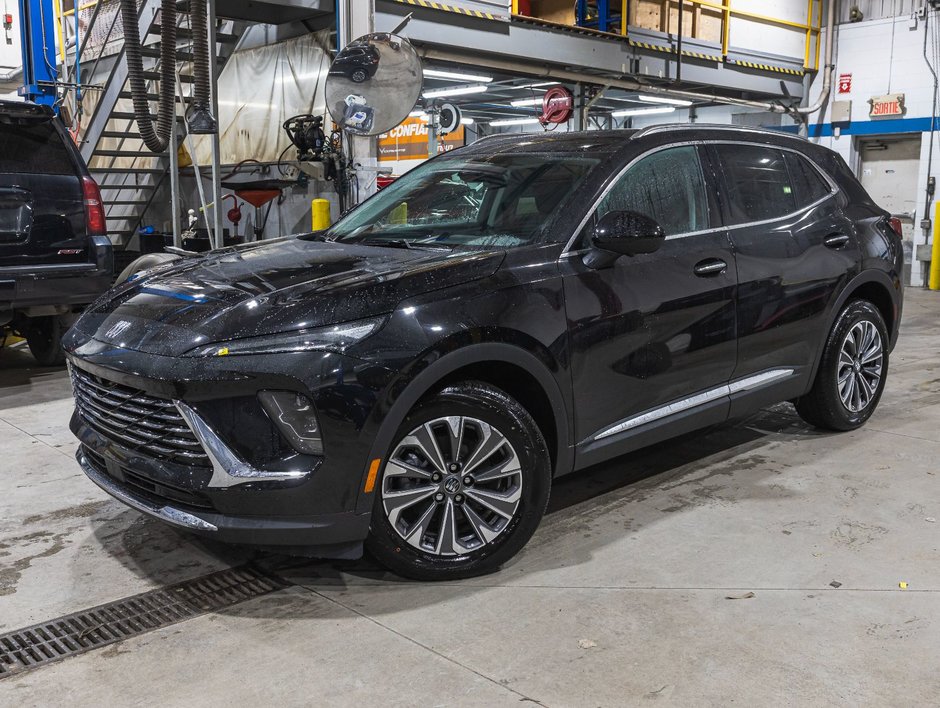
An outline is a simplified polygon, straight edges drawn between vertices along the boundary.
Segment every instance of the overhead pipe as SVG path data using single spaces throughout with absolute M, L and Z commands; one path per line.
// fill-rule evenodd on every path
M 585 73 L 547 67 L 534 67 L 533 77 L 567 82 L 601 84 L 621 89 L 678 98 L 754 108 L 776 113 L 797 113 L 804 116 L 817 112 L 828 99 L 831 92 L 833 69 L 835 10 L 838 0 L 830 0 L 826 31 L 827 45 L 822 87 L 819 98 L 813 105 L 802 107 L 789 107 L 776 102 L 750 100 L 671 88 L 663 88 L 631 79 L 608 79 Z M 526 66 L 518 61 L 512 62 L 496 59 L 482 58 L 477 55 L 449 50 L 441 50 L 430 47 L 424 47 L 417 50 L 424 59 L 470 64 L 510 73 L 519 73 L 521 67 Z

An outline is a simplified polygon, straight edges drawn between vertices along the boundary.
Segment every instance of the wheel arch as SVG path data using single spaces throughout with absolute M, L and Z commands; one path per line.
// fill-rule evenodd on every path
M 873 270 L 861 273 L 848 283 L 834 304 L 830 312 L 825 333 L 827 341 L 836 320 L 848 302 L 855 299 L 864 299 L 870 301 L 879 311 L 884 319 L 891 340 L 890 347 L 892 349 L 897 339 L 898 325 L 901 312 L 900 305 L 900 297 L 893 294 L 899 287 L 885 272 Z M 810 379 L 810 383 L 815 380 L 825 348 L 825 340 L 819 348 Z
M 415 405 L 430 394 L 451 383 L 463 380 L 481 381 L 503 389 L 529 411 L 545 436 L 550 449 L 555 476 L 570 469 L 573 463 L 573 453 L 570 443 L 568 412 L 563 395 L 552 373 L 536 355 L 518 346 L 500 342 L 488 342 L 465 347 L 441 356 L 415 375 L 398 395 L 385 415 L 372 442 L 368 460 L 384 458 L 401 423 Z M 364 512 L 372 506 L 372 495 L 363 492 L 367 481 L 368 470 L 363 470 L 357 511 Z

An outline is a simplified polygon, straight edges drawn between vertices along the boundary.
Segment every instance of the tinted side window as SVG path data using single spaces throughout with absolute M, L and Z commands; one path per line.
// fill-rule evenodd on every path
M 758 146 L 722 144 L 714 146 L 727 186 L 727 198 L 730 214 L 730 224 L 736 224 L 773 219 L 796 211 L 797 206 L 784 156 L 784 151 Z
M 63 175 L 69 175 L 77 173 L 68 150 L 51 120 L 37 120 L 33 119 L 0 124 L 0 172 L 15 173 L 39 173 Z
M 800 207 L 806 206 L 815 202 L 830 194 L 832 189 L 819 172 L 803 157 L 795 153 L 785 152 L 785 158 L 791 177 L 791 183 L 794 189 L 797 202 Z
M 658 151 L 640 160 L 627 171 L 600 204 L 595 216 L 599 218 L 611 211 L 634 211 L 645 215 L 657 221 L 663 228 L 667 236 L 704 230 L 709 227 L 704 177 L 696 148 L 692 146 L 682 146 Z

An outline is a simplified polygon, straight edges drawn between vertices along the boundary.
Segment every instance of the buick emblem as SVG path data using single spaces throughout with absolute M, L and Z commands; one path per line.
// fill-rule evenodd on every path
M 458 492 L 461 486 L 460 481 L 457 477 L 451 477 L 445 482 L 444 487 L 445 491 L 451 494 Z
M 118 337 L 128 330 L 131 326 L 131 322 L 123 320 L 111 326 L 105 333 L 106 338 L 113 339 Z

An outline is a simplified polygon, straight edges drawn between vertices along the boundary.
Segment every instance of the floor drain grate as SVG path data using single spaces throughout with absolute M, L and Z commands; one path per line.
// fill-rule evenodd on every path
M 0 680 L 47 664 L 211 612 L 229 607 L 284 588 L 288 585 L 250 566 L 244 566 L 214 573 L 130 597 L 32 626 L 0 635 Z

